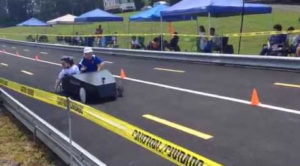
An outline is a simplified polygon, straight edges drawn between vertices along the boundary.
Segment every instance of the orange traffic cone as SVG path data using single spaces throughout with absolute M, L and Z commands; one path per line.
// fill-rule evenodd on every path
M 254 106 L 258 106 L 260 102 L 259 99 L 258 94 L 256 88 L 254 88 L 252 92 L 251 105 Z
M 35 60 L 39 60 L 38 53 L 37 53 L 34 58 Z
M 122 69 L 121 68 L 120 77 L 121 79 L 125 79 L 126 75 L 125 76 L 125 71 Z
M 16 53 L 17 58 L 18 57 L 20 56 L 20 55 L 18 51 Z

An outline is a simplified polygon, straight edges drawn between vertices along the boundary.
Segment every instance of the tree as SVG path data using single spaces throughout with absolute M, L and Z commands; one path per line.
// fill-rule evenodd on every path
M 143 0 L 134 0 L 135 5 L 137 10 L 139 10 L 145 6 L 146 2 Z
M 180 1 L 182 0 L 169 0 L 169 4 L 172 5 L 173 5 L 179 2 Z

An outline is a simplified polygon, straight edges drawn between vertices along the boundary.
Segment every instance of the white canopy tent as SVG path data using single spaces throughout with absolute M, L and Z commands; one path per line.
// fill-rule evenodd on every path
M 75 21 L 76 16 L 69 14 L 67 14 L 67 15 L 59 17 L 55 19 L 47 21 L 47 24 L 52 24 L 50 25 L 59 24 L 74 24 L 74 19 Z

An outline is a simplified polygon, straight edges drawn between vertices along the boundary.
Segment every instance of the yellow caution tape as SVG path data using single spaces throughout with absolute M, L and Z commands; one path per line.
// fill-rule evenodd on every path
M 112 36 L 123 37 L 142 36 L 161 36 L 159 35 L 168 36 L 172 36 L 173 34 L 167 33 L 163 33 L 143 34 L 107 34 L 97 35 L 93 34 L 83 35 L 71 35 L 63 34 L 65 35 L 57 34 L 34 34 L 6 33 L 0 33 L 0 35 L 5 36 L 7 35 L 12 36 L 30 36 L 30 35 L 34 37 L 39 36 L 58 37 L 95 37 Z M 298 30 L 288 31 L 280 31 L 282 32 L 274 31 L 269 31 L 255 32 L 235 33 L 229 33 L 223 34 L 220 36 L 229 37 L 241 37 L 239 36 L 246 37 L 265 36 L 279 34 L 298 34 L 300 33 L 300 29 L 296 29 Z M 178 36 L 187 37 L 212 37 L 208 35 L 202 36 L 201 36 L 193 34 L 178 34 Z
M 69 105 L 71 112 L 91 121 L 100 126 L 130 141 L 141 146 L 146 149 L 172 162 L 177 165 L 184 166 L 223 166 L 218 163 L 213 161 L 182 147 L 139 128 L 128 123 L 96 109 L 73 100 L 70 100 Z M 48 92 L 34 88 L 14 82 L 8 80 L 0 77 L 0 85 L 25 95 L 46 103 L 54 105 L 61 108 L 66 109 L 67 99 L 64 97 Z
M 3 78 L 0 78 L 0 85 L 1 85 L 17 92 L 33 98 L 41 101 L 61 108 L 66 109 L 66 97 L 59 96 L 49 92 L 37 89 L 24 85 L 14 82 L 7 80 Z

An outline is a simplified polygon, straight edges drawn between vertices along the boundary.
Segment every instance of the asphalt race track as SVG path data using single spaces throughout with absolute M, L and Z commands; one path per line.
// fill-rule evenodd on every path
M 91 106 L 132 124 L 223 165 L 230 166 L 295 166 L 300 164 L 300 110 L 300 80 L 299 73 L 291 72 L 222 66 L 153 60 L 149 60 L 107 55 L 97 55 L 108 62 L 105 67 L 118 76 L 122 67 L 129 79 L 121 81 L 125 88 L 125 96 L 113 102 L 101 103 L 92 103 Z M 73 137 L 76 142 L 109 166 L 164 166 L 173 165 L 172 163 L 151 152 L 116 135 L 109 131 L 73 114 Z M 64 55 L 74 56 L 77 62 L 82 56 L 80 52 L 49 49 L 40 47 L 32 47 L 0 42 L 0 49 L 12 53 L 18 52 L 22 56 L 34 58 L 37 52 L 40 60 L 54 63 L 45 63 L 3 53 L 0 53 L 0 77 L 41 89 L 53 92 L 54 84 L 60 69 L 60 57 Z M 67 113 L 56 108 L 8 90 L 7 91 L 25 105 L 62 132 L 68 135 Z M 154 116 L 212 136 L 212 138 L 207 140 L 202 138 L 157 122 L 148 118 Z M 262 104 L 255 108 L 249 104 L 253 87 L 257 89 Z M 283 83 L 288 85 L 282 86 L 274 85 L 277 83 Z

